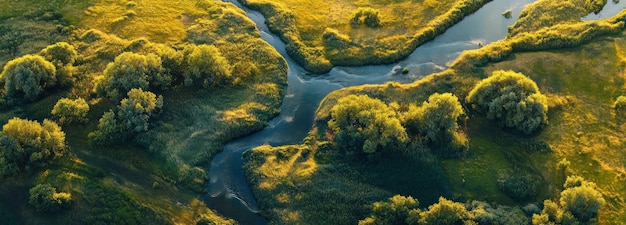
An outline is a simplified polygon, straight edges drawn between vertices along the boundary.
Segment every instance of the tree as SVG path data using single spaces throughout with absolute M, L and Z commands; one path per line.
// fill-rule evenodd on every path
M 406 224 L 408 219 L 410 211 L 419 211 L 419 201 L 411 197 L 407 197 L 399 195 L 396 195 L 383 202 L 376 202 L 373 204 L 372 215 L 363 220 L 359 220 L 359 225 L 399 225 Z
M 471 218 L 469 213 L 463 204 L 451 201 L 444 198 L 440 196 L 439 202 L 429 206 L 427 210 L 420 213 L 420 217 L 419 224 L 438 225 L 445 225 L 462 224 Z
M 597 216 L 597 213 L 600 208 L 605 202 L 600 192 L 596 190 L 596 186 L 594 182 L 582 181 L 577 182 L 572 180 L 579 178 L 570 176 L 567 179 L 564 185 L 566 189 L 561 192 L 560 202 L 563 210 L 569 212 L 581 222 L 586 222 Z M 577 186 L 576 183 L 580 183 Z
M 75 62 L 78 54 L 77 53 L 73 46 L 66 42 L 59 42 L 54 44 L 47 47 L 41 51 L 41 55 L 48 61 L 52 63 L 56 67 L 57 71 L 57 76 L 58 82 L 60 86 L 65 87 L 70 86 L 74 81 L 73 73 L 74 69 L 73 65 Z
M 98 88 L 106 93 L 106 95 L 114 99 L 118 99 L 122 97 L 121 94 L 125 93 L 134 88 L 140 88 L 146 90 L 150 88 L 165 89 L 171 84 L 171 76 L 165 73 L 161 60 L 157 55 L 151 54 L 143 55 L 130 52 L 125 52 L 116 57 L 114 62 L 108 64 L 104 72 L 104 79 Z
M 424 141 L 431 146 L 434 152 L 442 156 L 458 156 L 468 148 L 468 143 L 467 138 L 464 133 L 459 132 L 459 127 L 458 123 L 459 117 L 465 114 L 457 97 L 449 93 L 439 94 L 437 93 L 430 96 L 428 100 L 423 103 L 420 107 L 414 105 L 410 105 L 407 111 L 401 115 L 402 124 L 404 125 L 408 133 L 415 142 L 419 142 Z
M 24 98 L 29 101 L 33 101 L 37 99 L 44 90 L 55 87 L 57 81 L 56 74 L 56 69 L 54 65 L 43 58 L 44 57 L 33 55 L 26 55 L 19 58 L 9 61 L 4 67 L 2 74 L 0 74 L 0 78 L 4 85 L 5 96 L 9 98 L 18 99 Z
M 467 97 L 467 102 L 471 104 L 475 109 L 486 114 L 487 118 L 496 120 L 501 126 L 513 128 L 528 134 L 544 127 L 547 123 L 547 113 L 548 109 L 546 97 L 541 94 L 537 86 L 533 81 L 522 74 L 511 71 L 494 71 L 492 76 L 481 81 L 470 91 Z
M 185 74 L 185 83 L 187 86 L 194 84 L 205 87 L 216 85 L 218 86 L 232 83 L 231 69 L 227 59 L 222 56 L 218 48 L 212 45 L 197 45 L 199 46 L 188 47 L 185 51 L 187 52 L 186 61 L 188 68 Z
M 108 145 L 118 141 L 124 141 L 137 133 L 147 131 L 149 124 L 149 120 L 154 113 L 161 108 L 163 104 L 163 99 L 161 95 L 157 97 L 154 93 L 135 88 L 130 90 L 127 94 L 128 98 L 122 99 L 120 103 L 115 109 L 105 113 L 99 121 L 97 130 L 88 135 L 92 144 L 101 145 Z
M 87 114 L 90 108 L 86 101 L 82 98 L 74 99 L 74 100 L 66 98 L 62 98 L 57 102 L 51 112 L 52 116 L 57 119 L 60 124 L 64 124 L 84 122 L 87 120 Z
M 69 206 L 72 200 L 71 193 L 63 192 L 57 192 L 55 188 L 48 184 L 38 184 L 29 190 L 29 204 L 36 208 L 37 211 L 44 212 L 53 212 Z
M 391 151 L 400 149 L 408 139 L 405 129 L 401 125 L 395 111 L 391 110 L 386 104 L 377 99 L 373 99 L 365 95 L 349 95 L 338 100 L 338 102 L 331 110 L 331 118 L 328 122 L 329 129 L 334 137 L 335 144 L 345 151 L 350 152 L 363 153 L 368 156 L 376 153 L 380 154 L 384 151 Z
M 0 176 L 14 174 L 21 170 L 32 167 L 37 167 L 45 165 L 54 158 L 62 155 L 67 149 L 65 143 L 65 134 L 57 124 L 49 120 L 44 120 L 41 124 L 36 121 L 32 121 L 18 118 L 13 118 L 4 125 L 0 137 L 0 165 L 3 172 Z

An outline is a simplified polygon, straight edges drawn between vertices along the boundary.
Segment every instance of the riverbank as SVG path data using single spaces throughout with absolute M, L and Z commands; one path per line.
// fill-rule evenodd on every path
M 478 200 L 517 207 L 530 203 L 540 206 L 544 199 L 555 199 L 561 189 L 564 175 L 579 175 L 597 184 L 607 203 L 599 212 L 598 222 L 610 224 L 625 220 L 623 199 L 624 187 L 616 184 L 622 182 L 624 177 L 623 152 L 623 126 L 616 121 L 611 112 L 611 104 L 616 97 L 623 93 L 622 82 L 624 10 L 617 15 L 600 21 L 572 21 L 565 17 L 542 18 L 554 20 L 544 23 L 540 20 L 530 29 L 474 51 L 468 51 L 451 64 L 451 68 L 411 84 L 370 85 L 346 88 L 329 94 L 321 104 L 316 114 L 315 127 L 301 145 L 275 147 L 265 146 L 255 149 L 244 156 L 244 168 L 264 215 L 279 223 L 296 221 L 307 224 L 322 224 L 326 221 L 341 221 L 349 224 L 366 217 L 371 203 L 385 200 L 395 194 L 410 195 L 419 199 L 421 209 L 433 203 L 427 192 L 444 196 L 460 202 Z M 470 148 L 467 155 L 458 159 L 431 159 L 424 162 L 414 162 L 409 159 L 387 158 L 377 164 L 364 165 L 336 152 L 328 139 L 326 124 L 330 117 L 330 110 L 341 97 L 353 94 L 365 94 L 388 103 L 396 102 L 400 105 L 425 101 L 431 93 L 451 92 L 463 99 L 476 82 L 498 69 L 520 71 L 532 78 L 549 97 L 550 110 L 548 127 L 538 135 L 525 136 L 499 128 L 472 112 L 465 128 L 470 140 Z M 517 202 L 498 189 L 498 181 L 503 175 L 512 172 L 540 177 L 539 195 L 527 202 Z M 561 3 L 550 1 L 538 1 L 545 11 L 550 11 L 550 7 L 562 7 Z M 558 162 L 565 160 L 573 163 L 564 171 Z M 530 17 L 519 21 L 514 27 L 523 27 L 526 20 L 538 21 Z M 585 16 L 595 9 L 581 9 L 578 18 Z M 433 177 L 445 177 L 445 181 L 432 180 Z M 430 170 L 417 169 L 422 165 Z M 317 202 L 313 206 L 304 202 Z M 534 14 L 525 12 L 523 17 Z M 543 27 L 536 24 L 551 24 Z
M 312 73 L 325 73 L 329 71 L 335 66 L 357 66 L 392 63 L 408 56 L 419 46 L 431 40 L 467 16 L 473 13 L 491 0 L 484 0 L 476 1 L 470 0 L 448 1 L 428 1 L 421 4 L 410 2 L 400 2 L 389 5 L 385 3 L 385 7 L 381 9 L 382 3 L 351 3 L 343 1 L 325 2 L 324 1 L 303 3 L 298 1 L 287 1 L 281 2 L 257 0 L 242 1 L 249 8 L 260 11 L 267 19 L 269 28 L 272 32 L 277 33 L 286 44 L 287 52 L 296 62 Z M 350 25 L 350 16 L 357 8 L 372 7 L 378 10 L 377 14 L 381 18 L 380 26 L 372 27 Z M 338 9 L 331 14 L 325 15 L 327 10 L 319 9 L 324 7 Z M 428 12 L 426 13 L 411 13 L 413 12 Z

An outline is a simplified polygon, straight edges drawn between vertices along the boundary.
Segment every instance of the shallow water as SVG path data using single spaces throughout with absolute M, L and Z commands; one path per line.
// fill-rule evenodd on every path
M 506 37 L 507 27 L 513 24 L 522 9 L 534 0 L 493 0 L 474 14 L 467 17 L 433 40 L 421 46 L 405 59 L 393 64 L 357 67 L 335 67 L 328 74 L 318 75 L 309 74 L 286 54 L 285 45 L 276 35 L 269 33 L 264 17 L 258 12 L 249 10 L 234 0 L 228 0 L 244 10 L 255 23 L 263 39 L 275 48 L 287 61 L 289 66 L 288 85 L 281 109 L 281 113 L 268 124 L 270 125 L 261 131 L 226 144 L 224 151 L 215 156 L 211 163 L 209 171 L 210 179 L 208 186 L 208 194 L 205 201 L 209 207 L 226 216 L 235 219 L 241 224 L 267 224 L 266 220 L 258 215 L 258 206 L 242 171 L 242 153 L 261 144 L 269 144 L 274 146 L 300 143 L 312 126 L 315 112 L 321 100 L 329 93 L 343 87 L 366 84 L 379 84 L 391 81 L 405 83 L 412 82 L 423 76 L 446 69 L 448 63 L 457 58 L 462 51 L 479 48 L 479 44 L 488 44 Z M 500 14 L 510 8 L 513 13 L 512 19 L 506 19 Z M 402 75 L 398 72 L 405 67 L 409 68 L 410 75 Z

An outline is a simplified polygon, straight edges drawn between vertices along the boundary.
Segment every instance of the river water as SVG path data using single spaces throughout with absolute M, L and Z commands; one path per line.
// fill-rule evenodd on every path
M 419 47 L 409 56 L 403 60 L 394 64 L 357 67 L 335 67 L 328 74 L 318 75 L 311 75 L 286 54 L 285 45 L 278 36 L 269 32 L 264 18 L 259 12 L 250 10 L 235 0 L 227 0 L 244 10 L 255 23 L 263 39 L 275 48 L 286 60 L 289 66 L 288 77 L 288 85 L 279 116 L 270 121 L 269 126 L 261 131 L 226 144 L 223 151 L 214 157 L 209 168 L 210 180 L 208 187 L 208 194 L 205 199 L 208 206 L 223 215 L 236 220 L 241 224 L 267 224 L 266 220 L 257 214 L 259 209 L 242 170 L 242 153 L 259 145 L 268 144 L 275 146 L 300 143 L 313 125 L 314 113 L 322 99 L 330 92 L 345 87 L 366 84 L 379 84 L 391 81 L 405 83 L 412 82 L 423 76 L 446 69 L 448 63 L 457 58 L 462 51 L 479 48 L 480 44 L 487 44 L 505 38 L 507 31 L 507 27 L 513 24 L 522 9 L 535 0 L 494 0 L 446 31 L 433 40 Z M 504 18 L 501 13 L 509 9 L 513 12 L 511 20 Z M 402 75 L 398 72 L 405 67 L 410 69 L 410 75 Z M 599 18 L 603 15 L 613 15 L 617 12 L 605 13 L 604 11 L 597 15 L 589 15 Z M 615 7 L 605 7 L 605 10 L 616 8 L 622 9 L 621 3 L 617 5 L 610 2 Z

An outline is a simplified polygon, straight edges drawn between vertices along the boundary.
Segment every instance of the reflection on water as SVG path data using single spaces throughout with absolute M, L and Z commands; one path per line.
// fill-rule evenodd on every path
M 257 25 L 263 39 L 275 48 L 286 59 L 289 66 L 288 85 L 280 114 L 270 122 L 264 130 L 229 143 L 225 147 L 223 152 L 215 156 L 211 163 L 209 171 L 210 179 L 208 186 L 208 196 L 204 199 L 209 207 L 228 217 L 235 219 L 241 224 L 267 224 L 265 220 L 257 214 L 258 207 L 242 171 L 242 154 L 249 149 L 263 144 L 280 145 L 300 143 L 312 126 L 315 112 L 320 102 L 328 93 L 343 87 L 365 84 L 379 84 L 391 81 L 405 83 L 412 82 L 426 75 L 444 70 L 449 62 L 458 57 L 463 50 L 480 48 L 479 44 L 487 44 L 506 37 L 507 27 L 513 23 L 525 5 L 534 0 L 496 0 L 486 5 L 473 15 L 468 16 L 462 21 L 449 29 L 443 34 L 418 48 L 405 59 L 393 64 L 357 67 L 335 67 L 328 74 L 318 75 L 311 75 L 298 65 L 286 54 L 285 45 L 276 35 L 269 33 L 263 16 L 258 12 L 249 10 L 234 0 L 229 0 L 234 4 L 245 10 L 248 15 Z M 506 19 L 500 14 L 507 9 L 512 9 L 513 19 Z M 410 72 L 406 75 L 401 74 L 402 68 L 408 68 Z

